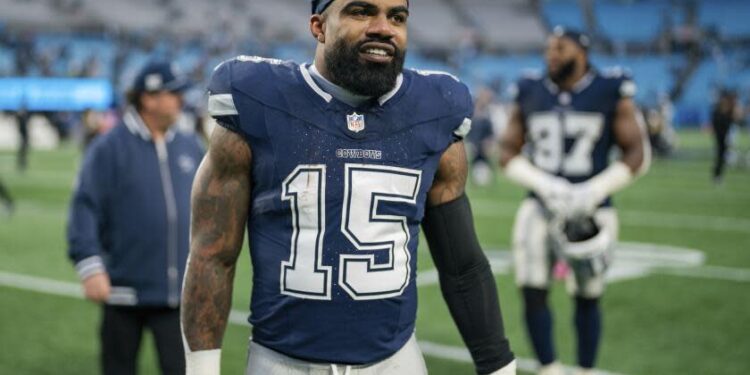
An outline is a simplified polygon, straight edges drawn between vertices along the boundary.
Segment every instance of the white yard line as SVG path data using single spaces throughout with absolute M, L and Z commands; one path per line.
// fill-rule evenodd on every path
M 741 218 L 695 215 L 662 213 L 639 211 L 621 211 L 619 215 L 622 223 L 629 226 L 673 228 L 682 229 L 710 230 L 721 232 L 727 232 L 750 233 L 750 220 Z
M 472 363 L 468 350 L 463 347 L 452 346 L 426 341 L 419 340 L 420 348 L 425 355 L 438 358 L 452 360 L 457 362 Z M 525 358 L 517 358 L 517 369 L 534 374 L 538 369 L 538 365 L 536 360 Z M 598 369 L 596 371 L 596 375 L 623 375 L 621 374 Z M 565 366 L 566 372 L 571 375 L 575 370 L 574 367 Z
M 678 276 L 726 281 L 741 282 L 750 282 L 750 269 L 724 267 L 718 266 L 701 266 L 703 267 L 689 268 L 660 268 L 654 271 L 655 273 Z
M 81 299 L 84 297 L 82 292 L 81 285 L 77 283 L 62 281 L 14 273 L 0 271 L 0 286 L 9 287 L 23 290 L 32 291 L 60 296 L 72 297 Z

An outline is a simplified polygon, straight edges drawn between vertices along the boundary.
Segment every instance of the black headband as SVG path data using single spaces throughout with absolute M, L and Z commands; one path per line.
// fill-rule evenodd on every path
M 553 35 L 557 37 L 563 37 L 571 40 L 580 46 L 584 51 L 588 51 L 591 45 L 591 41 L 589 37 L 585 34 L 576 30 L 568 29 L 562 26 L 556 26 L 553 30 Z
M 334 0 L 312 0 L 312 14 L 322 14 L 325 10 Z
M 312 14 L 322 14 L 327 8 L 334 0 L 312 0 L 311 5 L 312 10 Z M 407 7 L 409 2 L 408 0 L 407 0 Z

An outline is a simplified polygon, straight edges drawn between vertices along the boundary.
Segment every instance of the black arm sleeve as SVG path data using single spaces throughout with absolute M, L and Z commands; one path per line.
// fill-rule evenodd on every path
M 503 367 L 512 361 L 514 357 L 505 334 L 495 281 L 488 261 L 480 246 L 475 232 L 471 208 L 467 197 L 463 195 L 456 200 L 433 207 L 427 207 L 422 226 L 434 262 L 438 271 L 441 290 L 456 325 L 471 354 L 478 374 L 488 374 Z

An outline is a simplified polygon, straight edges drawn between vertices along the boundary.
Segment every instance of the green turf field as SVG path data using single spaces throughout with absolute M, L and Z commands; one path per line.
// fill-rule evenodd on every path
M 730 167 L 723 186 L 714 187 L 709 178 L 711 145 L 708 133 L 684 132 L 680 134 L 680 149 L 672 159 L 655 161 L 650 174 L 616 198 L 621 217 L 621 240 L 627 244 L 641 243 L 640 247 L 627 246 L 621 265 L 633 263 L 625 271 L 631 272 L 629 279 L 612 283 L 604 300 L 605 330 L 599 365 L 602 370 L 622 374 L 750 374 L 750 317 L 750 167 Z M 13 153 L 0 152 L 0 175 L 17 200 L 17 212 L 10 218 L 0 215 L 0 374 L 95 374 L 97 370 L 96 326 L 98 322 L 98 306 L 65 294 L 75 294 L 76 274 L 66 258 L 64 233 L 67 202 L 80 156 L 78 148 L 64 147 L 54 152 L 33 152 L 26 174 L 15 173 Z M 480 238 L 497 268 L 497 278 L 508 332 L 515 352 L 520 358 L 532 358 L 520 320 L 519 299 L 510 274 L 506 271 L 508 246 L 514 212 L 525 193 L 500 178 L 493 188 L 470 188 Z M 461 343 L 436 285 L 428 280 L 432 266 L 426 248 L 420 248 L 420 302 L 417 336 L 426 343 L 426 359 L 431 374 L 472 374 L 472 366 L 464 360 Z M 556 286 L 553 295 L 559 356 L 569 365 L 574 359 L 571 331 L 571 311 L 561 283 Z M 223 362 L 224 374 L 239 374 L 243 372 L 249 327 L 232 324 L 225 338 Z M 245 312 L 249 303 L 249 255 L 243 254 L 235 288 L 234 309 Z M 142 374 L 157 374 L 152 345 L 147 340 L 141 360 Z M 742 138 L 740 148 L 750 150 L 749 141 Z M 35 284 L 46 292 L 28 290 Z M 19 275 L 34 276 L 41 279 L 22 279 Z

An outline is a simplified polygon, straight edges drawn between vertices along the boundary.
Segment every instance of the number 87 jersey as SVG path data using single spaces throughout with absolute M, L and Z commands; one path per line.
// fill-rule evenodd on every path
M 531 161 L 538 167 L 548 172 L 565 178 L 574 183 L 582 182 L 599 173 L 607 167 L 611 148 L 615 141 L 612 129 L 617 106 L 620 99 L 633 96 L 635 92 L 635 83 L 618 68 L 602 74 L 592 68 L 570 91 L 563 91 L 547 77 L 531 76 L 522 79 L 517 83 L 516 102 L 524 118 L 527 149 Z
M 308 361 L 328 363 L 367 364 L 387 358 L 401 348 L 413 334 L 416 315 L 416 260 L 419 226 L 424 213 L 426 198 L 443 151 L 468 131 L 473 106 L 467 88 L 451 76 L 406 70 L 400 75 L 394 90 L 355 109 L 326 93 L 316 83 L 309 66 L 253 57 L 240 57 L 222 64 L 214 71 L 209 88 L 209 111 L 218 123 L 245 138 L 252 152 L 252 190 L 248 227 L 253 268 L 253 285 L 250 322 L 253 326 L 253 341 L 284 354 Z

